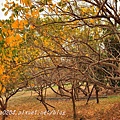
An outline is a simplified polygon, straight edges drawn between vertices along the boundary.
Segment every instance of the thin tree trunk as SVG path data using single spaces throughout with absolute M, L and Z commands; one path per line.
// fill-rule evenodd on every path
M 6 116 L 4 114 L 2 117 L 2 120 L 5 120 L 6 118 Z
M 72 88 L 71 96 L 72 98 L 73 110 L 73 119 L 76 120 L 77 117 L 76 112 L 75 97 L 74 93 L 75 95 L 74 91 L 74 88 Z
M 7 103 L 8 99 L 6 99 L 4 104 L 4 101 L 0 101 L 1 108 L 2 114 L 3 112 L 2 116 L 2 120 L 5 120 L 8 115 L 7 114 L 7 109 L 6 111 L 7 107 Z
M 7 116 L 6 115 L 3 111 L 2 120 L 5 120 Z
M 99 94 L 99 89 L 97 85 L 95 85 L 96 95 L 96 99 L 98 104 L 99 103 L 99 99 L 98 92 Z
M 89 94 L 90 92 L 90 90 L 88 82 L 87 81 L 86 85 L 88 92 Z
M 92 88 L 92 89 L 88 97 L 86 104 L 88 104 L 88 102 L 92 94 L 93 90 L 95 86 L 94 84 Z

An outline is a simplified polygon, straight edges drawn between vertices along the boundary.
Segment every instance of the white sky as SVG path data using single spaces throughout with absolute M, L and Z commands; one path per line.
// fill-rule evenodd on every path
M 1 10 L 4 6 L 3 5 L 5 3 L 6 0 L 0 0 L 0 21 L 1 19 L 6 19 L 9 18 L 10 15 L 10 13 L 6 16 L 4 14 L 4 12 Z M 120 5 L 120 1 L 119 1 L 119 5 Z M 120 6 L 119 6 L 119 10 L 120 10 Z M 56 1 L 56 0 L 53 0 Z M 13 1 L 14 1 L 14 0 Z M 16 1 L 16 0 L 15 0 Z M 19 0 L 18 1 L 19 1 Z
M 1 10 L 4 6 L 3 7 L 3 2 L 4 4 L 6 0 L 0 0 L 0 19 L 5 19 L 9 18 L 9 16 L 5 16 L 3 11 Z
M 0 19 L 5 19 L 6 18 L 2 10 L 1 10 L 3 7 L 2 3 L 6 2 L 4 1 L 6 0 L 0 0 Z

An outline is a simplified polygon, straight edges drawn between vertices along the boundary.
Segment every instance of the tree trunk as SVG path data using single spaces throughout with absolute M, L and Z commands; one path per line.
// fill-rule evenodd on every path
M 86 85 L 88 92 L 89 94 L 90 92 L 90 90 L 88 82 L 87 81 Z
M 7 110 L 7 99 L 4 104 L 4 101 L 0 101 L 1 106 L 1 110 L 3 114 L 2 115 L 2 120 L 5 120 L 8 115 Z
M 73 110 L 73 119 L 76 120 L 77 117 L 76 112 L 75 97 L 74 88 L 72 88 L 71 96 L 72 98 Z
M 2 110 L 2 114 L 3 112 L 2 116 L 2 120 L 5 120 L 6 118 L 9 114 L 8 115 L 6 104 L 5 104 L 3 109 Z
M 99 103 L 99 99 L 98 92 L 99 94 L 99 89 L 97 85 L 95 85 L 96 95 L 96 99 L 98 104 Z
M 86 104 L 88 104 L 88 102 L 92 94 L 93 90 L 95 86 L 94 84 L 92 88 L 92 89 L 88 97 Z
M 2 120 L 5 120 L 7 116 L 6 115 L 2 115 Z

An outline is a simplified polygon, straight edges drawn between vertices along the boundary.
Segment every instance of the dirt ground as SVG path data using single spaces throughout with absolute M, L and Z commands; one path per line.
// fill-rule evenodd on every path
M 49 120 L 73 120 L 73 116 L 72 101 L 68 99 L 66 100 L 47 100 L 46 102 L 51 105 L 55 107 L 54 111 L 53 108 L 49 107 L 51 111 L 50 113 L 46 113 L 46 111 L 44 107 L 40 102 L 36 100 L 36 93 L 34 93 L 30 94 L 32 93 L 28 91 L 26 92 L 20 92 L 12 98 L 9 102 L 8 106 L 8 110 L 11 110 L 14 114 L 9 115 L 6 120 Z M 77 120 L 120 120 L 120 94 L 111 94 L 105 98 L 100 98 L 100 103 L 98 104 L 96 104 L 96 100 L 94 99 L 89 101 L 89 102 L 86 106 L 86 100 L 82 100 L 76 101 L 76 108 L 77 116 Z

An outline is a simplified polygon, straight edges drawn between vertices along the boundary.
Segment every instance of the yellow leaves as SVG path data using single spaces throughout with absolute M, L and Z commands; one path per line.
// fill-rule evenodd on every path
M 31 15 L 35 18 L 39 17 L 39 10 L 37 9 L 38 10 L 33 10 L 31 13 Z
M 3 25 L 1 21 L 0 23 L 0 27 Z
M 30 29 L 34 29 L 35 27 L 36 26 L 30 25 Z
M 25 15 L 28 20 L 31 16 L 29 13 L 26 13 Z
M 9 44 L 12 42 L 13 38 L 13 36 L 8 37 L 6 39 L 6 43 Z
M 31 0 L 20 0 L 20 3 L 26 6 L 31 6 Z
M 9 35 L 13 34 L 13 31 L 11 30 L 9 30 L 7 31 L 8 35 Z
M 15 40 L 20 40 L 21 38 L 19 34 L 16 34 L 15 38 L 17 39 Z
M 17 20 L 12 24 L 12 28 L 16 28 L 15 29 L 19 27 L 19 21 Z
M 84 14 L 88 12 L 88 8 L 87 7 L 83 7 L 82 9 L 81 7 L 82 13 L 83 14 Z
M 56 4 L 53 4 L 52 8 L 55 9 L 56 8 Z
M 0 75 L 2 75 L 4 71 L 4 66 L 2 65 L 0 65 Z
M 9 8 L 9 6 L 7 2 L 5 5 L 4 3 L 4 7 Z
M 14 59 L 17 64 L 18 62 L 18 57 L 15 57 Z
M 0 83 L 0 93 L 5 93 L 6 90 L 4 86 Z
M 6 17 L 8 15 L 8 11 L 7 10 L 4 14 Z
M 95 20 L 94 22 L 94 19 L 90 19 L 90 23 L 94 24 Z
M 27 20 L 17 20 L 12 23 L 12 28 L 17 29 L 24 29 L 25 25 L 29 24 L 28 23 Z
M 66 38 L 67 42 L 70 42 L 72 40 L 71 37 L 67 37 L 66 35 L 67 39 Z M 64 42 L 64 41 L 63 40 L 63 42 Z
M 19 23 L 19 27 L 20 29 L 24 29 L 25 25 L 27 25 L 29 23 L 25 20 L 20 20 Z
M 6 91 L 6 88 L 4 86 L 1 91 L 3 93 L 7 92 Z
M 26 32 L 23 37 L 24 39 L 25 41 L 27 37 L 27 36 Z
M 68 0 L 60 0 L 63 2 L 68 2 Z
M 36 39 L 34 42 L 35 45 L 39 45 L 38 41 Z
M 6 82 L 7 83 L 9 81 L 10 77 L 11 76 L 3 74 L 1 78 L 2 82 L 5 83 Z
M 6 88 L 5 87 L 10 81 L 10 76 L 8 75 L 3 74 L 0 78 L 0 93 L 2 93 L 6 92 Z
M 11 59 L 12 61 L 11 55 L 12 57 L 11 53 L 8 53 L 6 57 L 4 54 L 3 58 L 6 62 L 10 63 Z M 9 67 L 8 65 L 7 67 Z
M 0 41 L 4 40 L 3 39 L 1 35 L 0 36 Z
M 8 28 L 2 27 L 1 31 L 2 29 L 2 34 L 3 32 L 6 36 L 4 37 L 7 37 L 13 34 L 14 34 L 14 30 L 13 32 L 12 30 Z M 1 35 L 1 37 L 2 37 L 2 36 Z
M 20 35 L 18 34 L 14 34 L 16 35 L 12 35 L 6 38 L 6 44 L 10 46 L 11 47 L 15 46 L 19 46 L 19 45 L 22 41 L 22 39 Z
M 2 28 L 2 32 L 5 33 L 7 33 L 8 29 L 6 28 Z
M 44 46 L 48 47 L 51 43 L 52 41 L 48 38 L 44 38 L 42 35 L 41 40 L 44 45 Z
M 97 12 L 94 12 L 94 7 L 84 6 L 86 7 L 82 7 L 81 10 L 81 14 L 84 15 L 95 14 Z

